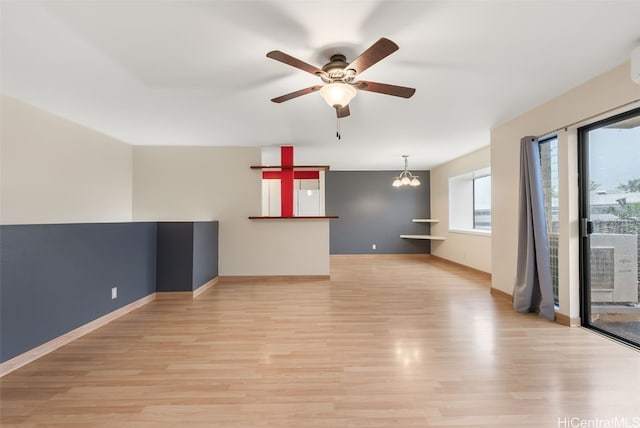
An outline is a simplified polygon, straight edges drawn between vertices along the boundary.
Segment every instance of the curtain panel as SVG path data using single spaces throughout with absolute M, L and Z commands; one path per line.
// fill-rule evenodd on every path
M 513 307 L 515 311 L 522 313 L 534 312 L 547 319 L 555 320 L 555 313 L 549 250 L 543 194 L 539 145 L 537 138 L 528 136 L 521 139 L 519 213 L 518 232 L 517 270 L 513 293 Z

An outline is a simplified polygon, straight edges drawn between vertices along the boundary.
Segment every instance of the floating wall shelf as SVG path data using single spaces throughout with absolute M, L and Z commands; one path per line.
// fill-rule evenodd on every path
M 400 235 L 401 238 L 406 239 L 412 239 L 431 240 L 445 240 L 445 238 L 440 236 L 428 235 Z
M 430 235 L 418 235 L 408 234 L 404 234 L 399 237 L 403 239 L 409 239 L 430 240 L 445 240 L 445 238 L 440 236 Z M 413 222 L 418 223 L 436 223 L 440 220 L 434 219 L 421 219 L 412 219 Z

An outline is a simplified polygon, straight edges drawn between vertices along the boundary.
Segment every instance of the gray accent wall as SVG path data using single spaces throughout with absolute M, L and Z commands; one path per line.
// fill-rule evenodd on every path
M 100 223 L 90 224 L 0 225 L 0 360 L 5 361 L 148 295 L 156 291 L 156 223 Z M 118 298 L 111 300 L 111 287 L 118 287 Z
M 157 291 L 193 291 L 218 276 L 218 221 L 208 222 L 160 222 L 157 226 Z
M 8 225 L 0 226 L 0 361 L 4 362 L 157 291 L 195 290 L 218 275 L 218 221 L 204 222 L 158 223 L 115 223 Z M 117 287 L 117 299 L 111 299 L 111 287 Z
M 193 271 L 192 258 L 193 236 L 193 223 L 189 222 L 163 222 L 157 224 L 157 291 L 161 292 L 170 291 L 192 291 L 192 275 Z
M 325 205 L 327 215 L 336 215 L 340 217 L 330 222 L 330 254 L 405 254 L 430 253 L 430 241 L 402 239 L 400 234 L 429 234 L 431 226 L 427 223 L 413 223 L 412 218 L 430 218 L 430 198 L 429 171 L 410 171 L 421 179 L 422 185 L 418 187 L 409 187 L 395 188 L 390 184 L 400 171 L 328 171 L 325 178 L 326 188 Z M 372 244 L 376 244 L 376 250 L 372 249 Z
M 194 290 L 205 284 L 212 279 L 218 277 L 218 253 L 219 225 L 218 221 L 213 221 L 209 222 L 193 222 L 193 277 L 192 286 Z

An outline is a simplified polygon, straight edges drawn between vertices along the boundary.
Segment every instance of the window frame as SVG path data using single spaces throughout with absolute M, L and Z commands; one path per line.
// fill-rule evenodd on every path
M 449 177 L 448 181 L 449 187 L 449 200 L 448 207 L 449 211 L 448 228 L 448 232 L 453 233 L 487 236 L 491 236 L 491 229 L 481 229 L 475 228 L 475 205 L 476 201 L 475 190 L 475 180 L 487 177 L 491 177 L 491 167 L 481 168 L 465 173 Z M 491 207 L 489 215 L 491 218 Z
M 491 232 L 491 206 L 489 209 L 489 229 L 485 228 L 477 227 L 476 218 L 476 210 L 477 212 L 476 203 L 477 200 L 476 195 L 476 182 L 479 180 L 489 178 L 489 191 L 491 194 L 491 176 L 490 171 L 485 175 L 477 175 L 472 179 L 473 183 L 473 230 L 476 231 Z

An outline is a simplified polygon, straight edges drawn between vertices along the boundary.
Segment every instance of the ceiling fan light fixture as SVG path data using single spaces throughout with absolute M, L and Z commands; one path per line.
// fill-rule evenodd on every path
M 344 83 L 336 82 L 324 85 L 320 90 L 320 94 L 330 107 L 346 107 L 356 94 L 357 90 L 352 86 Z

